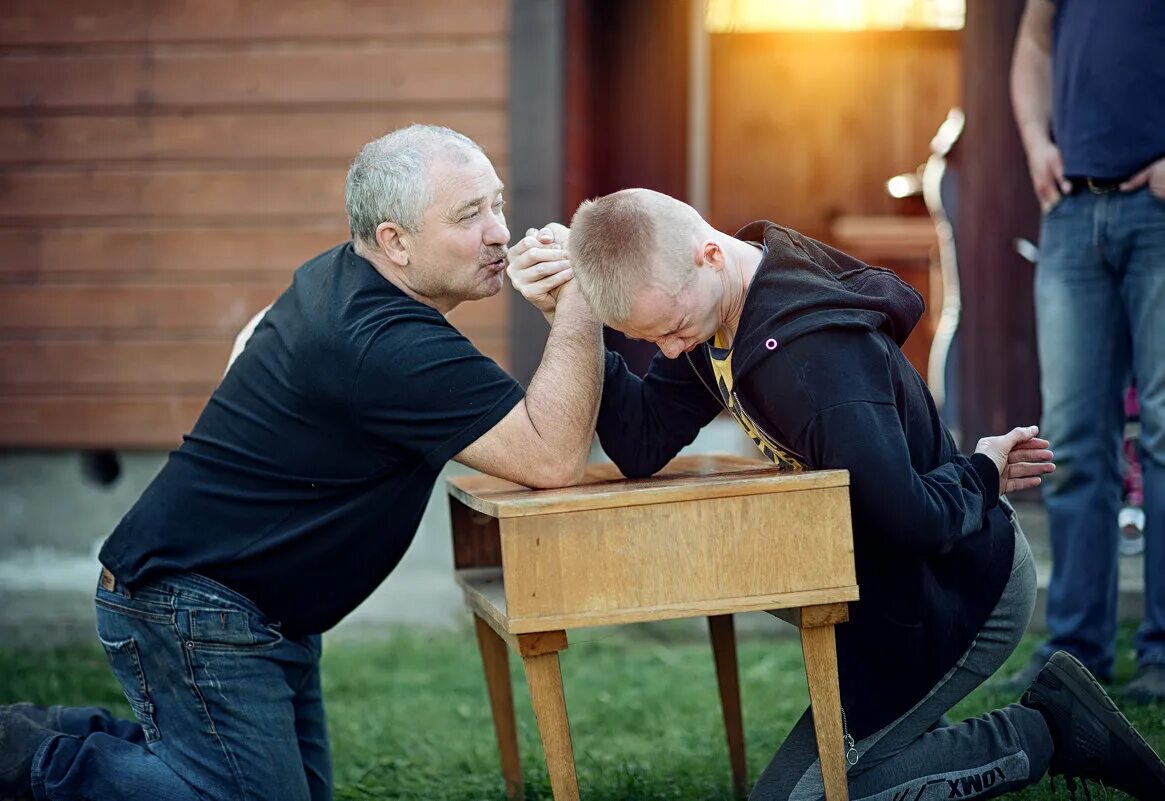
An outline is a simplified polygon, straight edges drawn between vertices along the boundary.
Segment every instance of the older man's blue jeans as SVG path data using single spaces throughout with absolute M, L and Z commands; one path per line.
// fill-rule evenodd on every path
M 1124 420 L 1123 395 L 1130 377 L 1135 380 L 1141 405 L 1140 452 L 1144 469 L 1145 529 L 1145 617 L 1136 640 L 1140 664 L 1165 663 L 1165 201 L 1145 189 L 1130 193 L 1093 194 L 1085 190 L 1066 197 L 1044 217 L 1035 295 L 1043 403 L 1042 435 L 1051 441 L 1058 470 L 1043 485 L 1054 558 L 1047 604 L 1048 641 L 1041 650 L 1045 656 L 1061 648 L 1073 654 L 1103 680 L 1112 678 L 1118 593 L 1118 515 L 1122 492 L 1120 450 Z
M 97 588 L 98 634 L 137 721 L 116 720 L 100 708 L 52 708 L 49 724 L 63 734 L 49 738 L 39 750 L 33 763 L 33 789 L 36 799 L 89 799 L 93 801 L 203 801 L 265 799 L 320 801 L 331 797 L 331 767 L 319 672 L 320 637 L 286 638 L 247 598 L 201 576 L 181 575 L 158 581 L 131 594 L 118 584 L 113 591 Z

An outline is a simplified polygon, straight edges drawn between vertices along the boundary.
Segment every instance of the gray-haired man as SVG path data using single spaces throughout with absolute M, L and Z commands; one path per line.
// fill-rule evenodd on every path
M 570 484 L 582 475 L 594 427 L 601 380 L 600 329 L 575 286 L 563 287 L 543 361 L 527 391 L 475 348 L 443 316 L 463 301 L 490 297 L 502 288 L 509 236 L 503 212 L 503 188 L 488 158 L 472 140 L 445 128 L 412 125 L 370 143 L 357 156 L 347 178 L 347 207 L 353 239 L 309 260 L 263 318 L 184 442 L 104 545 L 97 601 L 98 633 L 138 721 L 114 721 L 105 710 L 22 706 L 0 710 L 0 798 L 177 799 L 325 799 L 331 796 L 330 756 L 319 676 L 320 636 L 380 585 L 402 557 L 413 537 L 439 471 L 450 459 L 532 487 Z M 550 235 L 526 239 L 513 269 L 554 256 Z

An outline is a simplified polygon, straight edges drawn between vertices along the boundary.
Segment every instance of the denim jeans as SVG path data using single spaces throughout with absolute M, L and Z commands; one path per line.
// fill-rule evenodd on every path
M 949 726 L 944 714 L 989 677 L 1003 664 L 1023 635 L 1035 607 L 1035 570 L 1029 546 L 1005 498 L 1016 536 L 1012 573 L 1000 599 L 969 649 L 928 694 L 908 712 L 879 731 L 855 743 L 858 760 L 847 769 L 851 801 L 944 801 L 949 798 L 984 799 L 998 796 L 1036 782 L 1045 773 L 1053 752 L 1052 737 L 1041 712 L 1016 704 Z M 749 801 L 819 801 L 825 797 L 811 713 L 809 709 L 794 727 L 754 787 Z
M 1041 649 L 1044 656 L 1062 648 L 1076 656 L 1101 679 L 1112 679 L 1117 606 L 1118 550 L 1118 515 L 1122 491 L 1120 455 L 1124 417 L 1123 396 L 1130 376 L 1135 380 L 1141 405 L 1140 453 L 1143 466 L 1145 526 L 1145 618 L 1136 640 L 1140 663 L 1165 663 L 1165 201 L 1145 190 L 1097 195 L 1085 191 L 1067 196 L 1043 218 L 1035 294 L 1043 408 L 1042 432 L 1056 454 L 1057 471 L 1045 480 L 1044 489 L 1053 553 L 1053 567 L 1047 605 L 1048 643 Z
M 33 760 L 33 788 L 36 799 L 89 799 L 93 801 L 202 801 L 266 799 L 321 801 L 331 797 L 331 766 L 320 680 L 320 637 L 286 638 L 248 599 L 208 579 L 188 574 L 166 578 L 129 593 L 119 583 L 113 591 L 97 587 L 97 632 L 137 721 L 114 720 L 104 709 L 52 708 L 49 723 L 63 733 L 46 741 Z

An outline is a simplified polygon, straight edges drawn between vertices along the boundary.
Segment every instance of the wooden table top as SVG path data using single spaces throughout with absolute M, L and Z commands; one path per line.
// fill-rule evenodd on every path
M 582 483 L 571 487 L 545 490 L 533 490 L 505 480 L 481 474 L 448 479 L 448 492 L 470 508 L 496 518 L 505 518 L 623 507 L 841 486 L 849 486 L 849 476 L 846 470 L 828 470 L 796 472 L 780 470 L 768 462 L 746 457 L 726 455 L 701 455 L 676 458 L 651 478 L 627 479 L 610 463 L 589 465 Z

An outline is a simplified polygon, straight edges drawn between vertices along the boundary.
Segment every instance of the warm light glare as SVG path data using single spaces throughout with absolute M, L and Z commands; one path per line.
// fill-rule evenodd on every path
M 788 30 L 889 30 L 912 29 L 960 29 L 964 26 L 965 0 L 706 0 L 706 29 L 712 33 Z
M 900 199 L 914 195 L 920 190 L 920 182 L 916 176 L 912 175 L 898 175 L 891 178 L 887 181 L 887 190 L 891 197 Z

